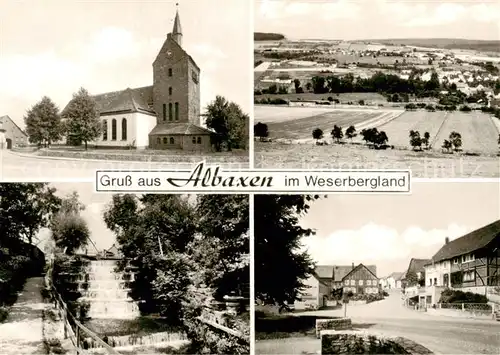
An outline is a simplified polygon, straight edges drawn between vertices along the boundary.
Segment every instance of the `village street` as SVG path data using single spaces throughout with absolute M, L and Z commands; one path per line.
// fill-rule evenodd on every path
M 404 307 L 401 302 L 400 293 L 396 291 L 391 293 L 385 300 L 363 305 L 352 305 L 347 307 L 347 317 L 352 319 L 354 328 L 397 336 L 402 336 L 417 342 L 438 354 L 500 354 L 500 322 L 441 316 L 436 316 L 411 310 Z M 288 339 L 256 341 L 256 354 L 287 353 L 301 354 L 305 351 L 309 354 L 318 353 L 320 348 L 320 341 L 312 338 L 288 338 Z M 328 310 L 313 312 L 307 312 L 308 315 L 319 315 L 337 317 L 343 317 L 344 309 L 340 310 Z
M 65 181 L 68 179 L 84 179 L 90 181 L 95 180 L 95 171 L 99 169 L 134 170 L 157 170 L 192 169 L 198 162 L 189 163 L 157 162 L 138 162 L 116 161 L 79 160 L 75 159 L 40 157 L 30 156 L 26 154 L 20 154 L 5 150 L 0 150 L 0 180 L 13 181 L 28 181 L 38 180 Z M 230 164 L 218 163 L 215 164 L 223 168 L 248 168 L 248 163 L 242 164 L 234 163 Z

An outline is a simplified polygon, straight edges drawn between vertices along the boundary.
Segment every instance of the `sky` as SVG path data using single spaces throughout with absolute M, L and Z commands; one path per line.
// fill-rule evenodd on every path
M 22 127 L 25 112 L 45 95 L 50 97 L 62 109 L 81 86 L 95 94 L 149 85 L 153 83 L 152 64 L 168 34 L 172 31 L 176 8 L 176 1 L 146 0 L 125 1 L 51 0 L 0 0 L 0 115 L 8 115 Z M 250 113 L 253 102 L 251 98 L 253 83 L 253 45 L 251 13 L 251 2 L 244 0 L 207 0 L 201 1 L 177 0 L 183 33 L 183 47 L 193 58 L 201 69 L 201 103 L 203 108 L 219 94 L 239 104 L 246 113 Z
M 315 201 L 311 206 L 310 211 L 300 220 L 301 226 L 316 229 L 316 235 L 304 238 L 304 246 L 319 265 L 348 265 L 360 263 L 377 266 L 377 277 L 384 277 L 393 272 L 401 272 L 406 270 L 411 258 L 431 258 L 444 243 L 447 236 L 452 240 L 474 230 L 500 219 L 500 187 L 498 182 L 450 182 L 428 182 L 412 183 L 412 195 L 328 195 L 327 198 Z
M 337 39 L 344 40 L 367 39 L 405 38 L 456 38 L 494 40 L 500 40 L 500 2 L 496 0 L 478 0 L 460 1 L 438 0 L 255 0 L 255 31 L 280 33 L 291 39 Z

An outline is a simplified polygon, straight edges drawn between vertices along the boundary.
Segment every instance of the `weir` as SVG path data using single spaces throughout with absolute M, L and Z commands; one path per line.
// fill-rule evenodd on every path
M 133 272 L 118 273 L 115 271 L 117 264 L 117 260 L 105 259 L 100 260 L 92 260 L 86 268 L 84 277 L 82 281 L 79 285 L 79 292 L 83 295 L 78 301 L 87 303 L 90 305 L 86 316 L 92 319 L 134 319 L 140 317 L 139 304 L 128 295 L 129 290 L 128 283 L 134 280 L 134 276 Z

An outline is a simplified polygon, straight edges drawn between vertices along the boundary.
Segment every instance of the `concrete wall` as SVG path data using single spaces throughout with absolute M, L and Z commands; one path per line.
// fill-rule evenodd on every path
M 370 332 L 350 331 L 323 331 L 321 334 L 321 354 L 433 354 L 433 352 L 419 344 L 405 338 L 399 337 L 394 337 Z
M 327 330 L 348 330 L 352 329 L 352 322 L 350 318 L 341 318 L 337 319 L 317 319 L 316 322 L 316 335 L 318 339 L 321 337 L 321 332 Z

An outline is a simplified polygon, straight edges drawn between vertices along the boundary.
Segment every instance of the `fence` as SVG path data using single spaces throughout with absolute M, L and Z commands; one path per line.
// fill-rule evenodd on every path
M 439 309 L 445 309 L 460 310 L 466 312 L 466 311 L 471 312 L 487 312 L 491 313 L 493 312 L 493 308 L 490 304 L 482 303 L 441 303 L 437 305 Z
M 228 327 L 224 316 L 226 312 L 218 312 L 209 307 L 205 307 L 202 312 L 202 313 L 197 319 L 204 324 L 216 330 L 237 338 L 245 343 L 249 344 L 250 340 L 247 336 L 236 330 L 232 329 Z
M 67 306 L 60 295 L 51 283 L 49 285 L 54 300 L 58 308 L 61 312 L 64 325 L 64 335 L 66 339 L 69 338 L 76 350 L 77 354 L 86 354 L 87 350 L 99 348 L 103 348 L 108 354 L 115 355 L 121 355 L 117 351 L 98 336 L 82 324 L 71 314 L 67 308 Z

